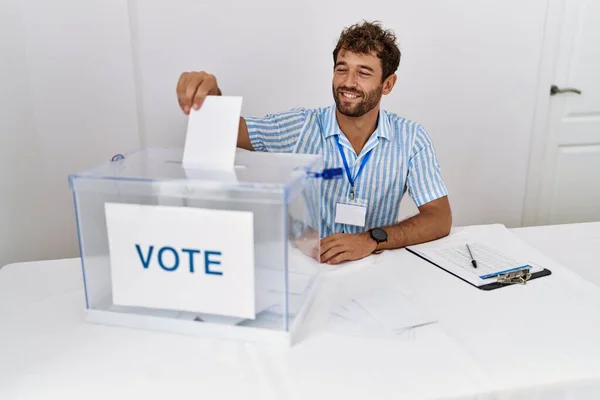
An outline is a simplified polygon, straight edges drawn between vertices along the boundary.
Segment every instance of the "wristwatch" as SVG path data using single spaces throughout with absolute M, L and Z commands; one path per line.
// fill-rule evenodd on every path
M 372 238 L 377 242 L 377 246 L 375 252 L 373 253 L 378 253 L 382 252 L 382 250 L 378 250 L 378 247 L 380 243 L 388 241 L 387 240 L 387 234 L 384 229 L 378 228 L 373 228 L 369 230 L 371 238 Z

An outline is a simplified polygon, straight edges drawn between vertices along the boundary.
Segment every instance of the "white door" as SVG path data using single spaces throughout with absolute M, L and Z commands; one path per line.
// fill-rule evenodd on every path
M 545 135 L 544 154 L 539 175 L 539 192 L 535 197 L 535 205 L 531 208 L 530 222 L 537 224 L 552 224 L 595 221 L 600 221 L 600 0 L 566 0 L 561 11 L 563 18 L 558 48 L 553 84 L 548 87 L 549 105 L 549 116 Z

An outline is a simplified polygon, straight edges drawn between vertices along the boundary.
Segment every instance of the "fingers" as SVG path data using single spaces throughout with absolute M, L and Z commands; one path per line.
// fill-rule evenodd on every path
M 342 253 L 343 253 L 348 250 L 347 247 L 340 243 L 340 244 L 335 245 L 332 247 L 325 251 L 321 250 L 321 262 L 323 263 L 327 263 L 332 259 Z
M 196 93 L 199 87 L 202 83 L 205 78 L 206 73 L 194 73 L 187 79 L 183 94 L 184 111 L 187 115 L 191 109 L 193 105 L 193 100 Z
M 362 248 L 362 243 L 358 240 L 357 241 L 358 235 L 342 233 L 336 233 L 321 240 L 321 263 L 336 264 L 346 261 L 352 261 L 361 258 Z
M 192 76 L 192 74 L 188 72 L 185 72 L 181 74 L 178 82 L 176 91 L 177 93 L 178 100 L 180 107 L 184 112 L 184 113 L 188 114 L 190 107 L 191 107 L 191 103 L 187 101 L 186 96 L 187 85 L 189 81 Z
M 314 247 L 312 250 L 311 255 L 312 258 L 318 261 L 319 259 L 319 251 L 318 247 Z
M 301 242 L 299 243 L 295 243 L 295 245 L 301 252 L 307 256 L 311 257 L 313 259 L 318 261 L 320 255 L 318 247 L 313 245 Z
M 339 234 L 334 234 L 325 238 L 321 239 L 320 246 L 320 262 L 326 262 L 332 257 L 336 255 L 344 249 L 342 248 L 337 248 L 343 245 L 343 235 Z
M 328 238 L 321 239 L 320 245 L 320 249 L 321 255 L 322 255 L 330 249 L 338 244 L 339 244 L 339 239 L 331 239 L 331 237 L 326 237 Z
M 321 246 L 326 246 L 334 242 L 336 242 L 340 240 L 345 234 L 340 233 L 336 233 L 321 239 Z
M 202 104 L 206 96 L 216 94 L 217 90 L 217 86 L 216 79 L 213 75 L 206 75 L 200 84 L 194 96 L 193 101 L 193 109 L 198 110 Z
M 351 261 L 352 259 L 351 254 L 348 250 L 338 254 L 330 259 L 327 263 L 330 264 L 338 264 L 345 261 Z
M 180 77 L 176 89 L 179 105 L 187 116 L 192 108 L 199 109 L 206 96 L 219 93 L 216 77 L 205 72 L 184 72 Z

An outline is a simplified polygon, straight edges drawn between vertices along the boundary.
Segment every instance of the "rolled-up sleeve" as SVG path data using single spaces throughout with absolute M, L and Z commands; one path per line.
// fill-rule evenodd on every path
M 286 153 L 293 152 L 307 120 L 307 110 L 298 108 L 276 114 L 268 114 L 263 117 L 243 117 L 246 123 L 251 144 L 255 151 Z
M 441 169 L 430 137 L 423 127 L 419 126 L 416 135 L 413 146 L 413 152 L 408 164 L 408 180 L 407 182 L 409 195 L 417 207 L 447 195 L 447 189 L 442 178 Z

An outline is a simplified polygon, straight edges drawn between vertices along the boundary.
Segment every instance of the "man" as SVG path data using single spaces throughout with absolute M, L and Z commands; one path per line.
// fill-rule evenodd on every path
M 320 244 L 320 261 L 331 264 L 360 259 L 378 251 L 403 247 L 437 239 L 449 234 L 452 222 L 450 206 L 431 139 L 422 126 L 380 108 L 382 96 L 390 94 L 397 80 L 396 72 L 401 56 L 394 33 L 383 29 L 379 24 L 366 22 L 344 29 L 333 53 L 334 64 L 332 89 L 336 106 L 314 109 L 296 109 L 259 118 L 241 118 L 237 147 L 258 151 L 322 154 L 327 168 L 344 167 L 344 179 L 323 181 L 322 238 Z M 203 72 L 182 73 L 177 86 L 178 101 L 184 113 L 188 115 L 192 108 L 198 109 L 207 95 L 221 95 L 215 76 Z M 419 214 L 399 223 L 399 204 L 406 190 L 419 209 Z

